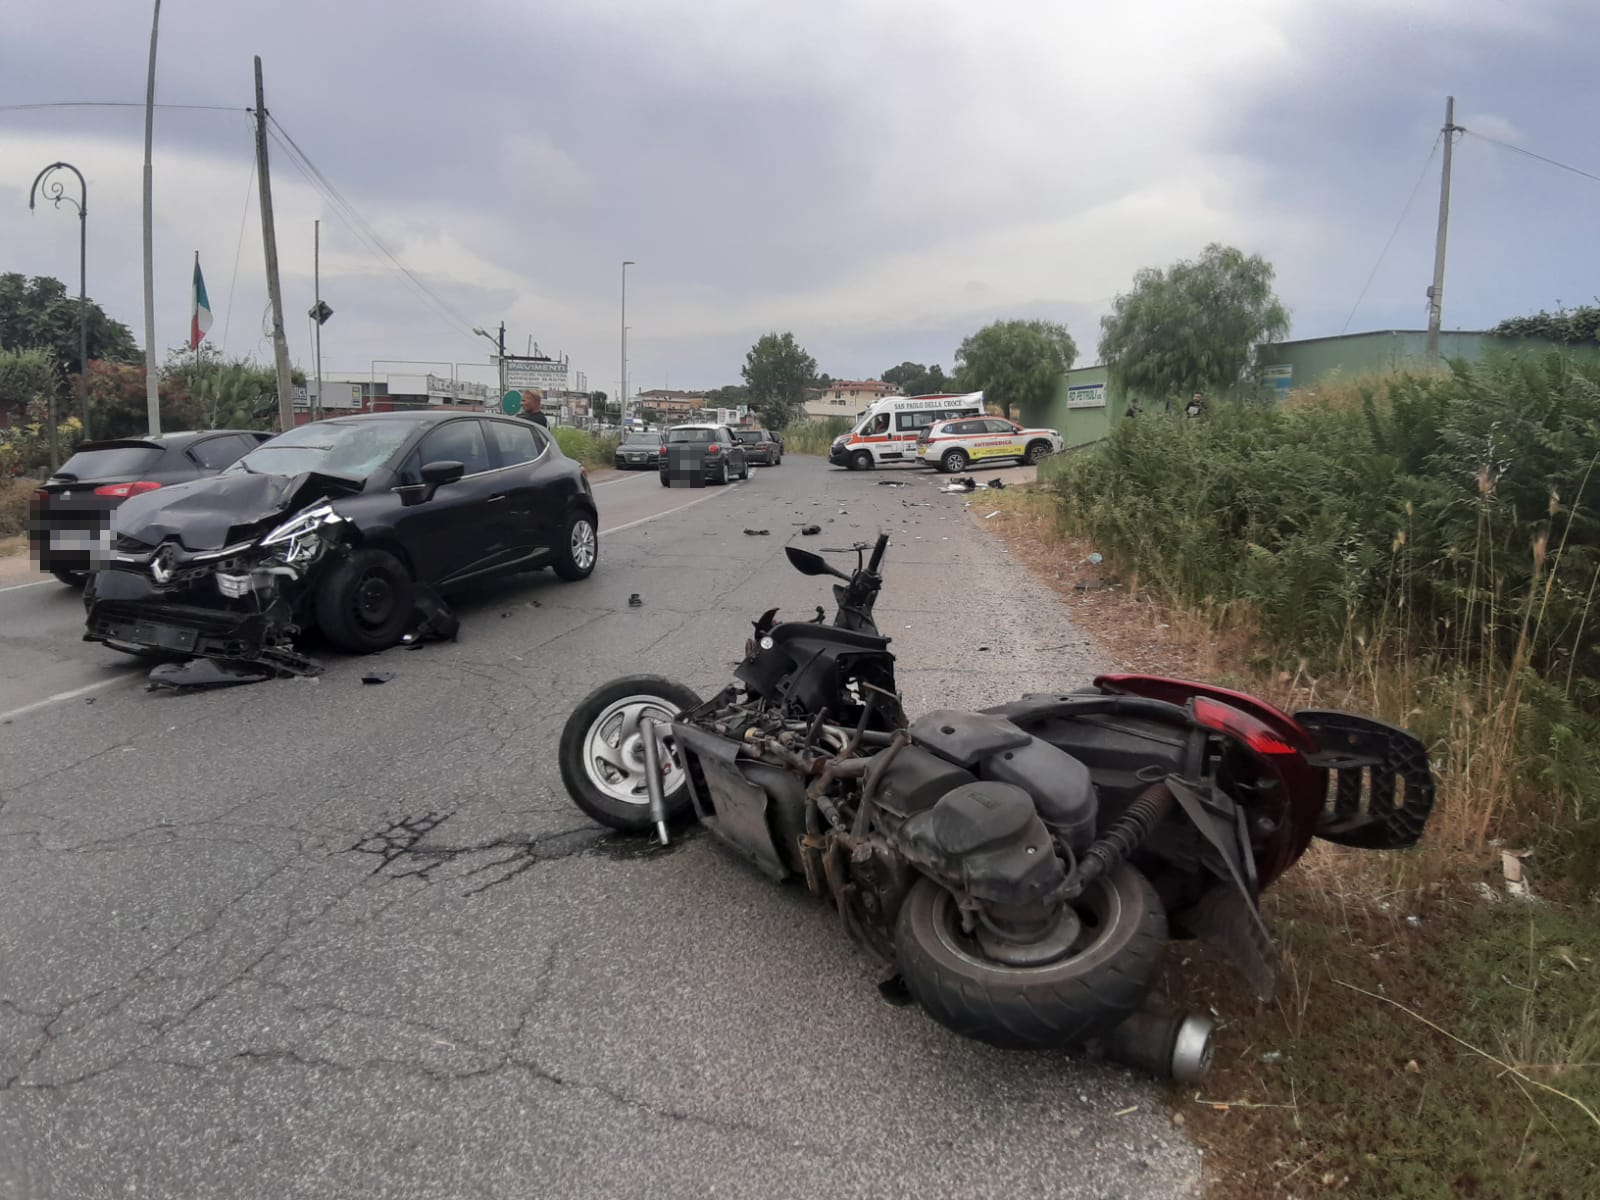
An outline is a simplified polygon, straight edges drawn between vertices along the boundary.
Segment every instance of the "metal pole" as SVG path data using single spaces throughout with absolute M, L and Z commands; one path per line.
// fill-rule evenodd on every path
M 1453 96 L 1447 98 L 1443 135 L 1444 147 L 1435 258 L 1432 284 L 1428 291 L 1429 309 L 1426 348 L 1428 362 L 1437 362 L 1439 355 L 1439 339 L 1442 314 L 1442 301 L 1451 179 L 1452 152 L 1454 136 L 1458 129 L 1453 122 Z
M 272 312 L 272 331 L 279 402 L 280 433 L 294 427 L 292 380 L 285 337 L 269 173 L 265 103 L 261 58 L 255 55 L 254 64 L 256 112 L 256 144 L 258 164 L 258 176 L 267 280 Z
M 153 177 L 152 168 L 153 112 L 160 0 L 155 0 L 151 31 L 146 101 L 143 176 L 143 256 L 146 353 L 146 388 L 148 432 L 152 437 L 161 433 L 159 391 L 159 377 L 156 365 L 153 265 L 153 226 L 152 215 Z
M 322 323 L 321 313 L 320 276 L 320 220 L 315 220 L 314 225 L 314 283 L 315 299 L 314 310 L 317 314 L 314 320 L 315 345 L 316 396 L 312 408 L 313 421 L 322 417 L 322 402 L 323 394 L 320 331 Z
M 58 161 L 45 168 L 36 177 L 30 190 L 29 209 L 34 210 L 39 186 L 53 172 L 59 169 L 69 170 L 76 176 L 80 185 L 80 199 L 75 202 L 65 194 L 65 187 L 57 181 L 45 185 L 45 193 L 57 209 L 63 200 L 77 205 L 80 215 L 80 293 L 79 316 L 79 370 L 78 393 L 83 416 L 83 440 L 89 440 L 90 434 L 86 379 L 87 365 L 86 352 L 87 320 L 86 279 L 86 183 L 81 172 L 71 164 Z M 59 465 L 58 420 L 53 391 L 48 401 L 51 444 L 51 469 Z
M 497 361 L 499 389 L 503 408 L 503 399 L 508 389 L 507 384 L 507 372 L 505 356 L 505 324 L 502 320 L 499 326 L 498 337 L 498 357 Z
M 622 264 L 621 309 L 621 375 L 620 394 L 618 400 L 619 424 L 625 426 L 627 417 L 627 398 L 628 386 L 627 373 L 628 361 L 627 348 L 626 293 L 627 267 L 636 264 L 631 260 L 624 260 Z

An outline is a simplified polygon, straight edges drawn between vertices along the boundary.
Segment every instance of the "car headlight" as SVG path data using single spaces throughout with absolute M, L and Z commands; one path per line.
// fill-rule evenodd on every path
M 291 565 L 309 562 L 320 554 L 324 544 L 321 534 L 326 527 L 341 523 L 345 520 L 327 503 L 298 514 L 273 529 L 261 539 L 258 545 L 264 548 L 283 546 L 278 556 Z

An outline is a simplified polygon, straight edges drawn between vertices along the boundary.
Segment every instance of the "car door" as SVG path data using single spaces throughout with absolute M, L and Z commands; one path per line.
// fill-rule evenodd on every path
M 545 430 L 528 422 L 490 419 L 483 421 L 494 466 L 494 492 L 506 496 L 505 504 L 492 500 L 490 520 L 497 528 L 496 545 L 491 548 L 490 567 L 508 566 L 547 554 L 557 533 L 561 504 L 549 450 L 550 440 Z
M 496 516 L 495 505 L 509 507 L 509 497 L 498 489 L 481 420 L 471 417 L 451 419 L 429 431 L 402 464 L 399 473 L 401 485 L 422 483 L 421 468 L 428 463 L 442 461 L 461 461 L 464 469 L 461 480 L 438 487 L 431 498 L 402 508 L 394 520 L 394 529 L 411 559 L 417 579 L 443 587 L 483 572 L 503 539 L 506 519 Z

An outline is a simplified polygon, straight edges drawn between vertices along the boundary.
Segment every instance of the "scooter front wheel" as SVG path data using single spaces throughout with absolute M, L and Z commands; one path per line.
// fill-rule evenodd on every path
M 665 723 L 700 705 L 700 698 L 689 688 L 657 675 L 637 675 L 618 678 L 591 692 L 574 710 L 563 728 L 558 754 L 563 783 L 576 805 L 597 822 L 622 832 L 641 833 L 651 828 L 644 745 L 646 718 Z M 668 820 L 680 818 L 692 809 L 687 772 L 669 732 L 659 731 L 658 756 Z
M 979 939 L 964 933 L 954 896 L 927 876 L 914 883 L 900 910 L 894 939 L 901 973 L 908 990 L 931 1016 L 956 1032 L 1004 1048 L 1068 1048 L 1105 1033 L 1144 1003 L 1157 980 L 1167 940 L 1165 912 L 1152 886 L 1141 873 L 1125 862 L 1099 878 L 1062 914 L 1065 930 L 1061 954 L 1049 961 L 1026 965 L 999 961 L 984 950 Z

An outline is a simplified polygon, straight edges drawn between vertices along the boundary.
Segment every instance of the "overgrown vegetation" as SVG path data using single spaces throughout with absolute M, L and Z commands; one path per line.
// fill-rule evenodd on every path
M 619 439 L 616 435 L 597 435 L 590 432 L 569 427 L 556 427 L 551 432 L 564 454 L 588 467 L 611 467 L 615 465 L 615 452 Z
M 809 421 L 792 426 L 783 433 L 785 453 L 826 455 L 834 439 L 851 428 L 853 419 L 845 417 L 832 417 L 819 420 Z
M 1552 313 L 1543 310 L 1533 315 L 1506 319 L 1497 324 L 1490 332 L 1501 336 L 1541 337 L 1566 344 L 1595 346 L 1600 343 L 1600 305 L 1562 309 Z
M 1260 632 L 1257 667 L 1290 671 L 1296 684 L 1326 701 L 1337 691 L 1411 727 L 1434 746 L 1445 784 L 1434 835 L 1468 848 L 1495 836 L 1531 837 L 1585 888 L 1600 882 L 1600 644 L 1593 607 L 1600 581 L 1600 478 L 1600 368 L 1552 354 L 1504 358 L 1442 374 L 1395 377 L 1384 386 L 1280 407 L 1218 405 L 1203 419 L 1152 417 L 1122 422 L 1101 449 L 1065 461 L 1056 484 L 1064 517 L 1140 584 L 1224 627 Z

